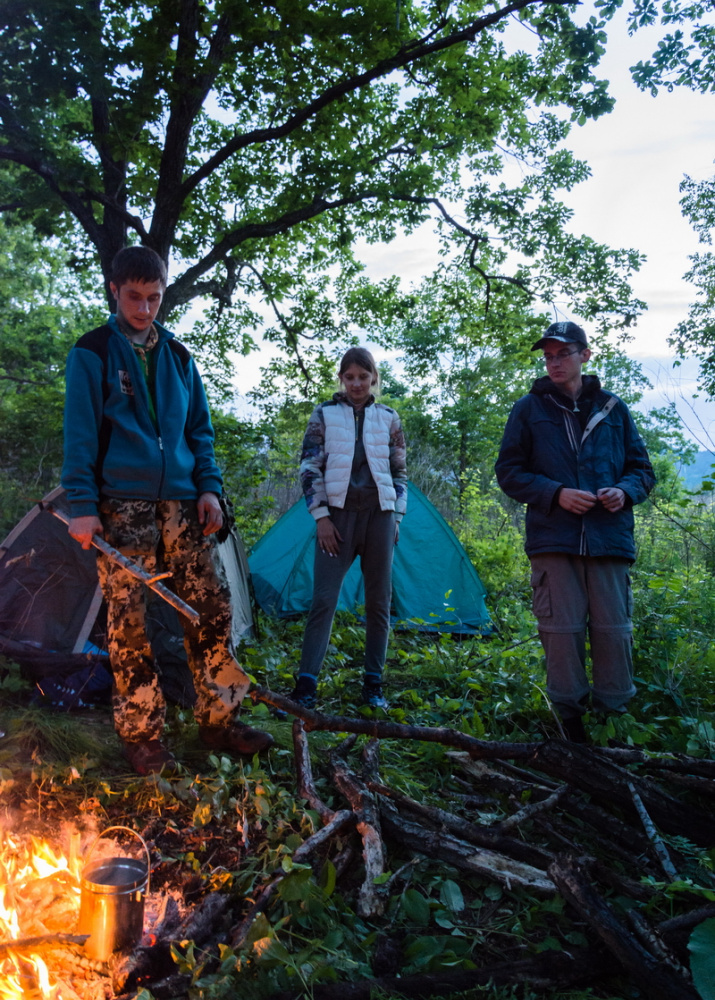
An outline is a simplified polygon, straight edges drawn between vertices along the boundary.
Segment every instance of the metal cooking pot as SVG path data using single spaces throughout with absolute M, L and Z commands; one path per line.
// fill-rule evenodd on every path
M 130 950 L 142 937 L 144 918 L 144 900 L 149 891 L 150 871 L 150 857 L 147 845 L 139 834 L 127 827 L 113 825 L 98 836 L 90 849 L 81 876 L 81 893 L 79 933 L 91 935 L 85 944 L 85 954 L 98 961 L 108 961 L 114 952 Z M 146 861 L 127 857 L 111 857 L 88 863 L 100 839 L 110 832 L 120 830 L 130 833 L 139 839 L 146 854 Z

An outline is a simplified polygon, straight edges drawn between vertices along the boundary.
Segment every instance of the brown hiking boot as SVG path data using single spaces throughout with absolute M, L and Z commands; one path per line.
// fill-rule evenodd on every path
M 124 753 L 134 771 L 143 776 L 162 773 L 169 775 L 175 773 L 177 767 L 177 763 L 172 753 L 157 739 L 132 742 L 123 741 Z
M 236 721 L 225 725 L 199 726 L 199 736 L 204 745 L 211 749 L 221 750 L 244 756 L 249 756 L 266 751 L 273 745 L 274 739 L 270 734 L 250 727 L 243 723 Z

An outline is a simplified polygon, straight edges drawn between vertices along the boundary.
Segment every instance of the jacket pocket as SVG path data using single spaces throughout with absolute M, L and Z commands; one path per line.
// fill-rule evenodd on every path
M 532 598 L 532 609 L 535 616 L 539 619 L 551 617 L 552 613 L 550 589 L 546 570 L 537 570 L 532 572 L 531 576 Z

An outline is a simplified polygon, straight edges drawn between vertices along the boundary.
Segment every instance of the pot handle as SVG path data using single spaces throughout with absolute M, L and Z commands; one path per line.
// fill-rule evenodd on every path
M 140 834 L 128 827 L 120 825 L 115 825 L 107 828 L 98 835 L 92 844 L 84 859 L 85 866 L 95 849 L 100 839 L 104 837 L 109 833 L 113 831 L 123 831 L 131 834 L 137 838 L 141 843 L 146 854 L 147 864 L 147 874 L 146 895 L 149 895 L 150 889 L 150 880 L 151 862 L 150 853 L 147 844 Z

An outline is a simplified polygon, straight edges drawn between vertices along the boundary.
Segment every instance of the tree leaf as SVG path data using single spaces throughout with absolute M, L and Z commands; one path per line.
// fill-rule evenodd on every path
M 689 939 L 688 946 L 690 953 L 690 966 L 695 986 L 703 1000 L 715 1000 L 715 919 L 708 919 L 695 927 Z

